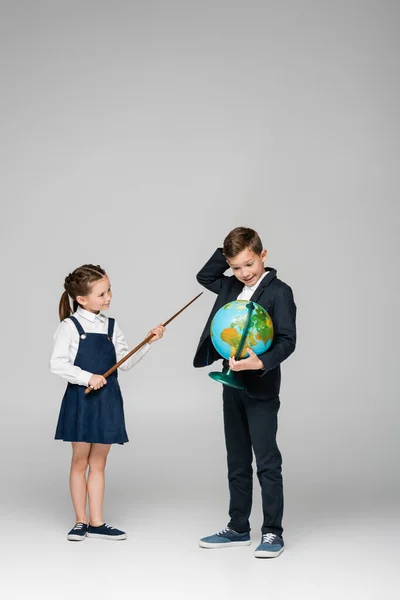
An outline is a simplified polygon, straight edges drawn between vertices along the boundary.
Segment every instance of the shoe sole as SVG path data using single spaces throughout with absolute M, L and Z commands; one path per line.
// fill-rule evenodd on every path
M 84 541 L 85 537 L 86 539 L 87 534 L 86 534 L 83 536 L 76 535 L 74 534 L 69 534 L 71 535 L 67 535 L 67 540 L 70 541 Z
M 124 534 L 115 536 L 99 534 L 87 533 L 87 537 L 92 538 L 102 539 L 109 540 L 118 541 L 127 539 L 127 534 Z
M 247 540 L 249 541 L 230 542 L 222 543 L 211 543 L 200 541 L 199 544 L 200 547 L 209 549 L 220 548 L 228 547 L 243 546 L 247 546 L 251 545 L 251 540 Z
M 257 558 L 272 558 L 277 557 L 283 552 L 284 548 L 282 548 L 282 549 L 276 552 L 262 551 L 255 551 L 254 556 Z

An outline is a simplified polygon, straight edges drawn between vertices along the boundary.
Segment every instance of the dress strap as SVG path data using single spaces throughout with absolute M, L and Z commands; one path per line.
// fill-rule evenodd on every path
M 110 340 L 111 341 L 112 341 L 114 329 L 115 319 L 113 318 L 109 318 L 108 321 L 108 336 Z
M 86 334 L 84 330 L 79 322 L 74 316 L 69 316 L 71 317 L 68 317 L 75 325 L 82 340 L 86 338 Z M 85 337 L 82 337 L 83 336 Z

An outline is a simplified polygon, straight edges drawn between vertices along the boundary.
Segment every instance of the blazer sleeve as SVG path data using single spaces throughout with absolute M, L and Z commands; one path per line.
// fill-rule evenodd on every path
M 273 311 L 274 339 L 271 349 L 259 356 L 264 365 L 264 369 L 261 373 L 261 377 L 265 375 L 267 371 L 275 368 L 291 355 L 295 349 L 296 343 L 296 315 L 297 309 L 295 304 L 292 290 L 289 286 L 284 285 L 278 289 L 277 294 L 274 300 Z
M 229 280 L 229 277 L 223 274 L 230 268 L 223 253 L 222 248 L 218 248 L 196 276 L 197 282 L 210 291 L 219 294 L 225 282 Z

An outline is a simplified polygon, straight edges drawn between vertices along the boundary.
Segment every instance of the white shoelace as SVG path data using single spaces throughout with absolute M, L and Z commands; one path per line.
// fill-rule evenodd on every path
M 81 530 L 83 528 L 84 524 L 82 523 L 77 523 L 74 528 L 74 530 Z
M 227 527 L 225 528 L 219 532 L 218 533 L 217 535 L 222 535 L 227 532 L 231 531 L 229 527 Z
M 265 533 L 267 534 L 263 534 L 262 539 L 262 543 L 273 543 L 274 540 L 276 536 L 272 533 Z
M 113 530 L 114 529 L 116 528 L 109 525 L 106 523 L 105 522 L 105 527 Z

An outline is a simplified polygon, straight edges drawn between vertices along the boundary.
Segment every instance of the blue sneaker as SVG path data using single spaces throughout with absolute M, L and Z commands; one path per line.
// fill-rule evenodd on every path
M 200 539 L 199 546 L 203 548 L 217 548 L 237 546 L 246 546 L 251 544 L 250 536 L 249 532 L 243 533 L 239 533 L 228 527 L 227 527 L 216 534 Z
M 88 527 L 87 537 L 92 538 L 104 539 L 113 540 L 124 540 L 128 537 L 126 533 L 105 523 L 103 525 L 95 527 L 90 525 Z
M 283 552 L 284 548 L 284 542 L 281 536 L 271 533 L 267 533 L 262 535 L 261 542 L 255 551 L 255 558 L 266 558 L 277 557 Z
M 67 539 L 70 541 L 82 541 L 86 538 L 87 534 L 87 530 L 88 528 L 87 524 L 80 522 L 78 522 L 69 532 L 67 535 Z

